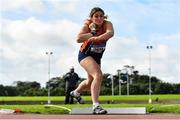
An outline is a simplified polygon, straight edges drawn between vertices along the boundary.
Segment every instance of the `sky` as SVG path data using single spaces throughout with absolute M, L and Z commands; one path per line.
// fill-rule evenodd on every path
M 76 37 L 85 19 L 87 19 L 91 9 L 98 6 L 102 8 L 108 16 L 108 20 L 112 22 L 115 32 L 114 37 L 108 41 L 105 52 L 102 59 L 102 69 L 103 73 L 117 74 L 117 69 L 123 69 L 124 65 L 134 66 L 135 70 L 139 70 L 139 74 L 149 75 L 149 55 L 151 55 L 151 75 L 160 79 L 164 82 L 176 83 L 180 83 L 180 0 L 12 0 L 0 0 L 0 84 L 7 85 L 14 85 L 15 81 L 38 81 L 43 87 L 48 80 L 48 60 L 50 56 L 50 77 L 60 77 L 69 71 L 70 66 L 74 66 L 75 70 L 81 78 L 86 78 L 86 73 L 82 67 L 79 64 L 77 59 L 79 48 L 82 44 L 76 42 Z M 145 47 L 150 45 L 154 47 L 150 51 Z M 49 56 L 45 54 L 47 52 L 53 52 L 53 54 Z

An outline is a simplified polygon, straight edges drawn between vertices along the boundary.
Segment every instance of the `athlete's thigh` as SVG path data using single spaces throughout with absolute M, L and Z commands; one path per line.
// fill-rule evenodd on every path
M 97 64 L 95 60 L 90 56 L 87 57 L 82 60 L 81 60 L 80 64 L 86 71 L 90 76 L 94 76 L 94 74 L 99 73 L 101 73 L 101 70 L 99 64 Z

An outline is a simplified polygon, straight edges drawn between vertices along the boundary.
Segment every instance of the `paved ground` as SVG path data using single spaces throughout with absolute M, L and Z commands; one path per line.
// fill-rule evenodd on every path
M 7 115 L 0 115 L 0 120 L 7 120 L 11 119 L 18 120 L 43 120 L 41 119 L 48 120 L 105 120 L 103 119 L 110 120 L 132 120 L 130 119 L 137 120 L 169 120 L 180 120 L 180 114 L 155 114 L 139 115 L 49 115 L 27 114 L 13 114 L 9 115 L 5 114 Z

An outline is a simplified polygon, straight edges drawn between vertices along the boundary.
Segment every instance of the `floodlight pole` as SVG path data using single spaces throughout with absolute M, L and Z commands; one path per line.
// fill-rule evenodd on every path
M 146 48 L 148 49 L 149 53 L 149 98 L 148 103 L 152 103 L 152 99 L 151 92 L 152 92 L 151 87 L 151 51 L 153 47 L 151 46 L 147 46 Z
M 51 104 L 50 95 L 50 88 L 51 90 L 50 81 L 50 56 L 54 53 L 52 52 L 46 52 L 46 55 L 48 55 L 48 99 L 47 104 Z

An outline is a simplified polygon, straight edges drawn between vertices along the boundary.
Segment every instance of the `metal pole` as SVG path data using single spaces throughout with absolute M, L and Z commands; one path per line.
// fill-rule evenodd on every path
M 129 82 L 128 69 L 130 66 L 129 65 L 125 65 L 124 68 L 125 72 L 126 70 L 127 83 L 127 96 L 129 96 Z
M 119 96 L 121 96 L 121 80 L 119 78 Z
M 131 85 L 133 81 L 132 82 L 133 78 L 133 74 L 134 66 L 130 66 L 130 73 L 131 77 L 130 82 Z
M 50 88 L 51 90 L 50 86 L 51 88 L 50 83 L 50 55 L 54 54 L 52 53 L 54 52 L 46 52 L 46 55 L 48 55 L 48 82 L 49 80 L 48 85 L 48 99 L 47 103 L 50 104 L 51 104 L 50 95 Z
M 121 70 L 117 70 L 118 74 L 119 86 L 119 96 L 121 96 L 121 83 L 120 74 Z
M 129 96 L 129 80 L 128 71 L 128 69 L 126 73 L 127 75 L 127 96 Z
M 151 49 L 154 47 L 150 46 L 147 46 L 147 48 L 149 52 L 149 98 L 148 103 L 152 103 L 152 99 L 151 92 L 152 91 L 151 88 Z
M 114 96 L 114 84 L 113 75 L 111 75 L 112 85 L 112 96 Z

